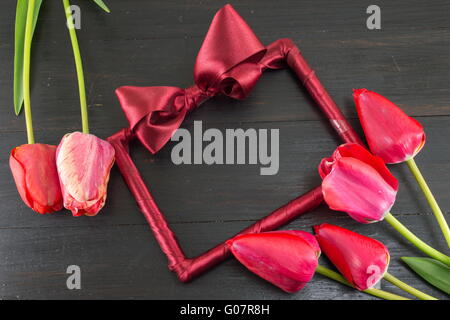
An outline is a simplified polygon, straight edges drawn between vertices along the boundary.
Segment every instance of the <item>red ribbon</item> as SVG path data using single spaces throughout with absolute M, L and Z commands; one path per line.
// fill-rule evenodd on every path
M 305 60 L 298 49 L 290 39 L 279 39 L 265 48 L 246 23 L 229 4 L 218 11 L 213 20 L 197 57 L 194 74 L 195 85 L 185 89 L 174 87 L 120 87 L 116 92 L 131 127 L 119 131 L 108 139 L 116 150 L 116 163 L 163 251 L 167 255 L 170 269 L 176 272 L 181 281 L 187 281 L 211 268 L 229 256 L 229 248 L 223 243 L 195 258 L 186 258 L 167 222 L 141 177 L 129 154 L 128 146 L 131 139 L 137 137 L 150 152 L 155 153 L 165 145 L 189 112 L 214 95 L 223 94 L 233 98 L 241 99 L 247 96 L 258 80 L 264 70 L 291 67 L 330 121 L 336 131 L 345 142 L 362 143 Z M 277 229 L 302 214 L 318 206 L 323 200 L 320 186 L 298 197 L 242 231 L 239 234 L 268 231 Z
M 275 42 L 265 48 L 247 24 L 230 5 L 226 5 L 215 15 L 198 55 L 196 61 L 194 72 L 195 85 L 185 89 L 174 87 L 138 87 L 126 86 L 118 88 L 116 92 L 123 110 L 130 124 L 130 128 L 145 147 L 151 152 L 156 153 L 168 142 L 175 131 L 180 126 L 187 114 L 209 98 L 218 94 L 223 94 L 236 99 L 242 99 L 246 97 L 258 80 L 265 69 L 277 69 L 285 67 L 285 61 L 294 70 L 310 92 L 316 101 L 321 101 L 320 105 L 332 122 L 333 126 L 343 134 L 350 129 L 339 110 L 322 86 L 315 75 L 301 55 L 296 46 L 288 39 L 282 39 Z
M 194 72 L 194 79 L 196 84 L 186 89 L 175 87 L 132 87 L 128 86 L 120 87 L 116 91 L 119 101 L 133 131 L 144 146 L 152 153 L 156 153 L 164 146 L 181 124 L 187 114 L 209 98 L 220 93 L 238 99 L 245 98 L 254 86 L 261 75 L 261 66 L 257 64 L 265 54 L 266 49 L 246 23 L 231 6 L 227 5 L 217 13 L 213 20 L 197 57 Z

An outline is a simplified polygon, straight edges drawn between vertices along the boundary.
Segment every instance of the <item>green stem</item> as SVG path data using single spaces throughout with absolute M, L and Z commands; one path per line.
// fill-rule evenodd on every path
M 424 242 L 416 236 L 399 221 L 390 213 L 385 216 L 385 220 L 404 237 L 413 244 L 419 249 L 426 254 L 431 257 L 442 262 L 450 267 L 450 257 L 444 254 L 433 248 Z
M 449 227 L 441 210 L 436 200 L 426 182 L 415 162 L 413 158 L 406 161 L 408 167 L 414 176 L 417 182 L 428 202 L 438 223 L 447 242 L 447 244 L 450 248 L 450 231 Z
M 79 47 L 72 16 L 69 0 L 63 0 L 63 3 L 66 15 L 67 22 L 71 41 L 75 60 L 79 91 L 80 103 L 82 123 L 82 129 L 83 133 L 89 133 L 88 115 L 86 97 L 84 76 L 81 56 Z
M 422 300 L 439 300 L 418 290 L 410 286 L 387 272 L 386 272 L 383 278 L 399 288 Z
M 24 47 L 23 77 L 23 86 L 24 108 L 26 124 L 28 143 L 33 144 L 35 143 L 34 136 L 32 120 L 30 96 L 30 69 L 31 51 L 31 47 L 33 28 L 33 18 L 34 14 L 35 0 L 29 0 L 28 5 L 25 30 Z
M 333 271 L 323 266 L 319 265 L 316 270 L 316 272 L 324 276 L 334 280 L 338 282 L 348 286 L 354 288 L 346 279 L 336 272 Z M 410 299 L 394 294 L 378 289 L 372 288 L 371 289 L 367 289 L 362 291 L 368 294 L 387 300 L 410 300 Z

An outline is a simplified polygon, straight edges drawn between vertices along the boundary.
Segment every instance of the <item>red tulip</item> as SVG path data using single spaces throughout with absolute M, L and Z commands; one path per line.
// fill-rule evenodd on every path
M 372 287 L 382 279 L 388 268 L 390 257 L 388 249 L 380 242 L 374 239 L 359 234 L 344 228 L 328 224 L 322 224 L 314 227 L 316 238 L 323 252 L 331 261 L 345 278 L 359 290 L 365 290 Z
M 16 186 L 22 199 L 28 207 L 39 213 L 43 214 L 61 210 L 63 205 L 61 191 L 55 161 L 56 146 L 44 144 L 25 144 L 13 149 L 10 154 L 9 162 Z
M 405 114 L 399 107 L 384 97 L 372 91 L 365 89 L 354 89 L 353 96 L 355 101 L 358 114 L 369 146 L 372 153 L 380 157 L 387 163 L 398 163 L 403 162 L 412 158 L 421 150 L 425 143 L 426 137 L 422 126 L 419 122 Z
M 398 187 L 398 182 L 394 176 L 388 170 L 381 158 L 374 156 L 363 147 L 357 144 L 349 143 L 338 147 L 331 157 L 323 159 L 319 166 L 319 173 L 323 179 L 322 186 L 322 190 L 325 202 L 334 210 L 347 212 L 352 218 L 362 223 L 368 223 L 376 221 L 381 221 L 394 204 Z
M 251 271 L 287 292 L 295 292 L 301 289 L 310 281 L 314 274 L 318 263 L 318 258 L 320 254 L 320 249 L 313 235 L 306 232 L 300 231 L 277 231 L 262 233 L 241 235 L 227 241 L 233 255 L 245 266 Z
M 64 207 L 72 211 L 73 216 L 79 216 L 84 215 L 95 216 L 104 205 L 107 194 L 107 186 L 111 168 L 114 162 L 115 151 L 109 143 L 90 134 L 86 134 L 79 132 L 74 133 L 66 134 L 62 139 L 57 149 L 56 156 L 56 163 L 60 181 L 64 202 Z

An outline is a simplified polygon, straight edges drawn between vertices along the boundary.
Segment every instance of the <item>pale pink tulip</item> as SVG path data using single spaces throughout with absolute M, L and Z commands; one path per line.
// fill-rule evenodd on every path
M 95 216 L 104 205 L 107 194 L 107 186 L 111 168 L 114 162 L 114 158 L 115 152 L 113 147 L 107 142 L 93 135 L 79 132 L 66 134 L 62 139 L 57 149 L 56 156 L 56 161 L 64 202 L 64 207 L 72 211 L 73 216 L 79 216 L 84 215 Z

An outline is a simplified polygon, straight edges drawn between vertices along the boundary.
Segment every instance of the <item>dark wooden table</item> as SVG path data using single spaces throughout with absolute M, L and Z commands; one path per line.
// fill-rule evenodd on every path
M 15 1 L 2 1 L 0 13 L 0 55 L 2 63 L 0 74 L 1 117 L 0 122 L 0 297 L 4 299 L 101 299 L 105 298 L 146 299 L 367 299 L 371 297 L 316 275 L 311 283 L 298 294 L 287 294 L 252 274 L 232 258 L 189 284 L 183 284 L 167 269 L 166 260 L 116 168 L 112 169 L 107 204 L 98 216 L 74 218 L 66 211 L 44 216 L 34 213 L 21 202 L 11 176 L 8 163 L 10 149 L 26 142 L 24 116 L 14 116 L 12 100 Z M 255 1 L 234 1 L 233 5 L 266 44 L 284 36 L 293 39 L 352 124 L 360 131 L 351 94 L 352 88 L 365 87 L 387 96 L 424 124 L 427 135 L 427 145 L 416 159 L 448 218 L 450 178 L 450 3 L 446 1 L 378 1 L 382 19 L 381 30 L 367 30 L 366 25 L 368 1 Z M 171 142 L 154 157 L 136 143 L 132 155 L 188 255 L 197 255 L 321 182 L 316 169 L 321 158 L 328 156 L 340 142 L 305 90 L 300 86 L 290 71 L 267 71 L 247 100 L 236 101 L 223 97 L 213 99 L 187 117 L 183 127 L 193 129 L 193 120 L 202 120 L 204 128 L 280 128 L 280 169 L 277 175 L 261 176 L 257 165 L 174 165 L 170 160 Z M 127 124 L 113 91 L 119 85 L 172 85 L 184 87 L 192 84 L 195 57 L 213 15 L 224 3 L 217 1 L 181 1 L 107 0 L 113 13 L 105 14 L 89 1 L 72 1 L 82 9 L 82 28 L 78 33 L 85 67 L 91 128 L 93 133 L 105 138 Z M 32 74 L 32 107 L 37 141 L 56 145 L 64 133 L 80 129 L 78 91 L 71 49 L 61 1 L 44 1 L 33 45 Z M 323 206 L 299 218 L 286 227 L 311 231 L 311 225 L 327 222 L 337 224 L 381 240 L 389 247 L 392 257 L 390 272 L 414 286 L 440 298 L 447 297 L 417 277 L 400 262 L 399 257 L 422 255 L 384 223 L 360 225 L 343 214 L 334 212 Z M 441 234 L 426 202 L 405 165 L 396 165 L 391 168 L 400 181 L 400 191 L 393 211 L 398 218 L 425 240 L 440 250 L 447 250 Z M 80 265 L 82 290 L 68 290 L 66 285 L 68 265 Z M 398 293 L 402 292 L 384 281 L 381 288 Z

